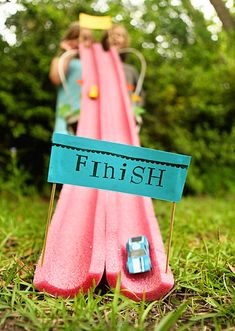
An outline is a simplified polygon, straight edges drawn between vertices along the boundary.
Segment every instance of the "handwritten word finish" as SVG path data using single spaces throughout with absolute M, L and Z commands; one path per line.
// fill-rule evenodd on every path
M 180 200 L 187 173 L 187 169 L 190 161 L 190 157 L 183 155 L 153 150 L 145 148 L 85 138 L 55 134 L 53 140 L 48 181 L 53 182 L 84 186 L 151 197 L 176 202 Z

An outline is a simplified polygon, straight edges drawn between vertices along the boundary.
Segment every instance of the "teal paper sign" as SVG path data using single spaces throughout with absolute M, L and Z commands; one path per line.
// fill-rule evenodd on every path
M 55 133 L 53 136 L 52 149 L 49 168 L 48 181 L 54 183 L 68 184 L 121 192 L 150 197 L 162 200 L 176 202 L 180 201 L 184 186 L 191 157 L 184 155 L 155 150 L 151 149 L 81 137 Z

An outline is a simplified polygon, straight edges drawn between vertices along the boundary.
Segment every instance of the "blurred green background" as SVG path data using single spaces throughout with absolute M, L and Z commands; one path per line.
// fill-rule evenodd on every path
M 91 1 L 37 0 L 29 1 L 13 1 L 21 6 L 20 10 L 6 19 L 6 26 L 16 34 L 16 43 L 9 44 L 0 34 L 1 64 L 0 97 L 0 184 L 3 189 L 11 184 L 14 175 L 14 189 L 23 185 L 25 193 L 31 185 L 41 192 L 47 192 L 47 176 L 51 137 L 54 124 L 56 89 L 49 80 L 48 76 L 50 61 L 57 51 L 60 39 L 70 23 L 78 18 L 80 12 L 97 15 L 111 15 L 115 22 L 123 23 L 128 29 L 131 39 L 131 46 L 141 51 L 145 57 L 148 65 L 144 88 L 146 96 L 145 104 L 146 112 L 143 118 L 143 126 L 140 133 L 142 146 L 168 151 L 192 155 L 192 161 L 187 181 L 185 193 L 194 194 L 234 192 L 235 174 L 235 56 L 235 8 L 234 1 L 213 0 L 205 0 L 208 4 L 212 3 L 216 11 L 212 19 L 206 19 L 201 11 L 193 6 L 191 0 L 155 0 Z M 136 59 L 130 57 L 129 61 L 138 66 Z M 8 1 L 0 1 L 2 6 Z

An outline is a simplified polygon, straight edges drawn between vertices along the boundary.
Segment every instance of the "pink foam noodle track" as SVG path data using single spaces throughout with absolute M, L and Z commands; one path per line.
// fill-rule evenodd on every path
M 105 269 L 107 281 L 111 287 L 115 287 L 120 272 L 121 274 L 121 287 L 123 294 L 135 300 L 153 300 L 161 298 L 173 287 L 174 281 L 170 268 L 165 274 L 166 257 L 163 243 L 157 220 L 155 216 L 151 199 L 144 197 L 120 193 L 73 186 L 64 185 L 61 191 L 49 230 L 43 266 L 39 261 L 35 272 L 34 283 L 37 289 L 48 292 L 53 295 L 60 295 L 66 297 L 75 295 L 81 290 L 85 293 L 94 283 L 98 284 Z M 139 140 L 121 61 L 114 49 L 106 53 L 98 43 L 89 49 L 81 47 L 82 73 L 82 89 L 81 112 L 78 129 L 76 134 L 80 136 L 139 146 Z M 126 245 L 128 238 L 145 234 L 150 244 L 150 255 L 153 267 L 151 271 L 141 274 L 131 275 L 127 272 L 126 265 L 127 256 Z M 90 86 L 98 86 L 99 96 L 95 99 L 89 98 Z
M 163 243 L 157 220 L 155 216 L 151 199 L 144 197 L 120 193 L 103 191 L 106 214 L 106 275 L 108 282 L 111 287 L 115 287 L 119 272 L 121 273 L 121 287 L 123 294 L 135 300 L 153 300 L 158 299 L 165 295 L 174 286 L 174 280 L 170 268 L 165 274 L 166 260 Z M 134 119 L 134 115 L 132 110 L 127 92 L 126 83 L 121 62 L 117 53 L 113 50 L 104 53 L 98 44 L 95 53 L 97 63 L 100 94 L 101 126 L 101 139 L 109 141 L 134 145 L 139 145 L 139 141 Z M 126 265 L 127 258 L 126 245 L 128 238 L 141 235 L 145 235 L 148 239 L 150 246 L 150 255 L 153 267 L 151 271 L 146 273 L 131 275 L 127 272 Z
M 34 279 L 34 284 L 37 289 L 44 291 L 56 296 L 62 296 L 67 297 L 75 295 L 81 290 L 85 293 L 94 285 L 94 282 L 98 284 L 104 272 L 105 254 L 105 222 L 104 207 L 102 201 L 102 197 L 98 195 L 98 190 L 87 188 L 67 185 L 63 185 L 51 223 L 48 235 L 44 260 L 42 267 L 40 259 L 36 268 Z M 88 95 L 90 86 L 97 83 L 97 75 L 93 49 L 81 48 L 81 57 L 84 64 L 82 73 L 83 79 L 80 122 L 77 131 L 77 135 L 91 138 L 100 139 L 99 110 L 98 100 L 91 100 Z

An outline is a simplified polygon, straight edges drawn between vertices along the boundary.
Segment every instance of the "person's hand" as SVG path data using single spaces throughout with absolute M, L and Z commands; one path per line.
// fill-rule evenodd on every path
M 74 49 L 78 49 L 78 41 L 76 40 L 63 40 L 62 42 L 61 40 L 60 47 L 61 49 L 66 51 Z
M 143 120 L 141 116 L 139 115 L 137 115 L 136 118 L 136 122 L 140 127 L 143 123 Z

